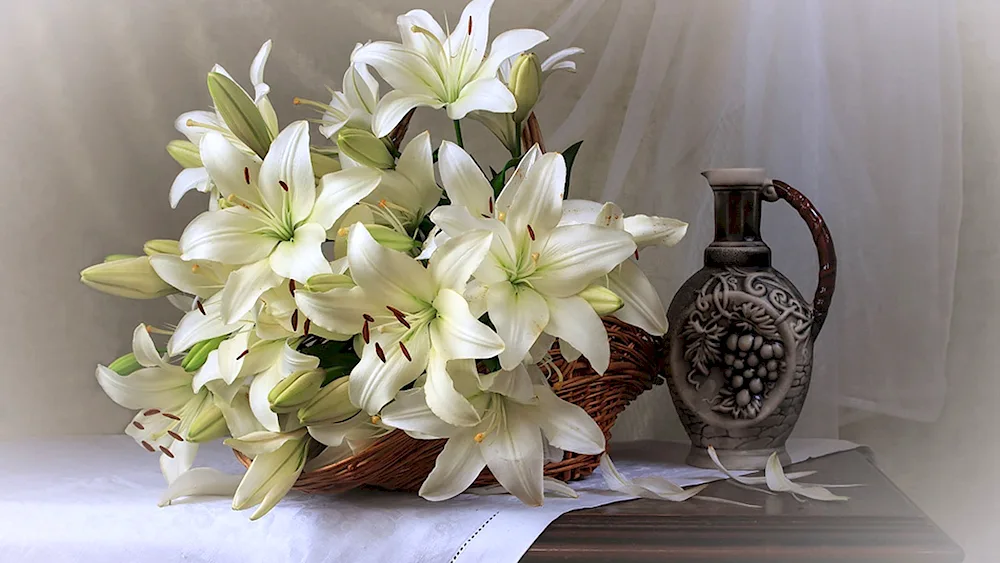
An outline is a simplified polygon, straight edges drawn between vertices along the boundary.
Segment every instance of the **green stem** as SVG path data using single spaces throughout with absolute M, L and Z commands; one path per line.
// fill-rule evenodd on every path
M 508 148 L 513 159 L 520 159 L 522 149 L 521 144 L 521 130 L 522 124 L 519 122 L 515 122 L 514 128 L 515 144 L 516 146 L 512 148 Z
M 453 120 L 456 138 L 456 141 L 459 147 L 464 148 L 462 132 L 460 120 Z

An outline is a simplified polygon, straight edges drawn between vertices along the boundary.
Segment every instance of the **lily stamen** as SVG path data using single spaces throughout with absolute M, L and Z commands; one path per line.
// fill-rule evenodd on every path
M 482 443 L 484 440 L 486 436 L 486 434 L 482 432 L 478 433 L 474 436 L 474 441 L 478 443 Z
M 244 177 L 246 184 L 250 184 L 251 182 L 249 168 L 245 166 L 244 171 Z
M 399 341 L 399 346 L 404 356 L 407 360 L 412 362 L 412 358 L 408 350 L 402 341 Z
M 179 441 L 183 442 L 184 440 L 182 436 L 171 430 L 168 430 L 167 433 L 170 437 L 177 441 Z
M 366 319 L 362 329 L 362 334 L 363 340 L 366 345 L 370 343 L 370 334 L 369 321 Z
M 195 304 L 200 313 L 207 316 L 207 314 L 200 300 L 196 298 L 195 303 Z
M 531 258 L 534 263 L 537 263 L 540 257 L 540 253 L 538 252 L 534 252 L 531 254 Z
M 161 445 L 159 448 L 162 453 L 172 459 L 175 457 L 173 453 L 167 448 L 166 447 Z
M 293 331 L 297 331 L 298 321 L 298 309 L 294 310 L 291 316 L 291 323 Z
M 161 412 L 160 411 L 159 409 L 148 409 L 142 413 L 144 417 L 145 416 L 152 416 Z
M 286 182 L 282 180 L 279 180 L 279 185 L 285 192 L 289 192 L 289 188 Z
M 493 197 L 490 197 L 488 201 L 489 207 L 489 213 L 492 214 L 494 213 L 494 202 Z
M 399 323 L 403 325 L 407 329 L 411 328 L 410 323 L 406 320 L 405 315 L 403 312 L 391 306 L 385 307 L 392 313 Z
M 311 320 L 307 318 L 304 322 L 303 327 L 303 332 L 305 336 L 308 336 L 310 333 Z
M 150 452 L 155 452 L 155 450 L 152 445 L 145 441 L 142 441 L 141 444 L 144 448 Z
M 380 360 L 384 363 L 386 363 L 386 357 L 384 352 L 381 346 L 380 347 L 380 343 L 376 342 L 375 344 L 375 348 L 376 354 Z
M 250 353 L 249 349 L 246 349 L 238 355 L 236 359 L 237 361 L 240 360 Z
M 527 230 L 532 241 L 534 241 L 536 237 L 534 232 L 533 229 L 529 223 L 527 226 Z
M 376 320 L 372 316 L 366 313 L 362 315 L 364 316 L 363 317 L 366 322 L 373 322 Z
M 201 265 L 195 264 L 193 266 L 192 264 L 191 271 L 193 273 L 197 273 L 199 270 Z
M 180 417 L 177 416 L 171 413 L 162 413 L 162 416 L 177 421 L 181 421 Z
M 290 279 L 288 285 L 289 291 L 293 297 L 294 297 L 296 289 L 296 283 L 294 279 Z
M 144 430 L 145 428 L 142 424 L 137 421 L 133 421 L 132 424 L 135 427 L 140 430 Z

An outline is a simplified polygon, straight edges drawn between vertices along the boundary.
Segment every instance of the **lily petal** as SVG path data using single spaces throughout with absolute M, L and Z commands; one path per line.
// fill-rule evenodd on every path
M 251 310 L 263 293 L 281 283 L 283 278 L 272 270 L 269 260 L 261 260 L 245 266 L 233 272 L 229 277 L 224 288 L 221 293 L 221 317 L 223 324 L 232 325 Z
M 503 32 L 496 37 L 491 44 L 489 54 L 477 72 L 476 76 L 481 78 L 495 76 L 501 62 L 513 56 L 529 50 L 548 39 L 547 35 L 539 30 L 529 29 L 515 29 Z
M 372 129 L 374 134 L 379 137 L 383 137 L 389 134 L 409 111 L 418 107 L 430 107 L 434 109 L 439 109 L 445 105 L 437 96 L 429 94 L 420 94 L 406 93 L 401 90 L 393 90 L 388 93 L 379 101 L 372 119 Z
M 371 342 L 363 348 L 361 362 L 351 371 L 349 394 L 352 403 L 360 407 L 370 414 L 376 414 L 393 399 L 402 387 L 417 379 L 427 365 L 430 345 L 429 336 L 424 330 L 411 335 L 405 344 L 410 355 L 410 360 L 406 359 L 399 346 L 399 340 L 388 335 L 373 336 Z M 382 348 L 385 362 L 381 360 L 376 350 L 376 343 Z
M 161 366 L 165 364 L 154 344 L 145 324 L 140 324 L 134 329 L 132 343 L 133 352 L 138 363 L 145 367 L 152 367 Z
M 487 296 L 489 314 L 505 346 L 499 357 L 501 365 L 505 370 L 512 370 L 520 364 L 538 337 L 545 329 L 549 323 L 549 308 L 545 300 L 538 292 L 526 287 L 515 288 L 507 281 L 490 286 Z
M 240 265 L 252 263 L 267 257 L 279 241 L 260 232 L 270 227 L 261 219 L 243 207 L 230 207 L 224 209 L 205 212 L 197 216 L 184 230 L 179 242 L 182 253 L 181 259 L 188 261 L 202 259 L 220 262 L 225 264 Z
M 633 237 L 639 248 L 655 245 L 670 247 L 676 245 L 685 235 L 688 227 L 687 223 L 676 219 L 642 215 L 635 215 L 624 219 L 624 227 Z
M 277 450 L 257 456 L 251 464 L 234 495 L 233 504 L 234 510 L 242 510 L 260 504 L 259 509 L 251 516 L 252 520 L 258 519 L 265 514 L 284 497 L 295 483 L 305 464 L 309 440 L 304 438 L 297 440 L 289 441 Z
M 205 167 L 187 168 L 181 171 L 176 177 L 169 190 L 169 201 L 171 208 L 176 208 L 181 199 L 191 190 L 195 190 L 201 192 L 207 192 L 212 181 Z
M 472 434 L 462 434 L 448 440 L 443 450 L 436 459 L 434 468 L 420 487 L 419 496 L 431 501 L 440 501 L 449 499 L 466 490 L 475 480 L 486 466 L 486 462 L 479 446 L 473 438 Z
M 130 409 L 157 408 L 163 410 L 174 410 L 185 404 L 194 394 L 191 388 L 191 376 L 178 366 L 174 369 L 166 368 L 149 368 L 141 369 L 127 376 L 121 376 L 104 366 L 98 365 L 96 372 L 97 380 L 104 392 L 117 404 Z
M 321 188 L 309 221 L 320 224 L 324 229 L 329 229 L 352 207 L 370 194 L 379 185 L 380 177 L 377 171 L 362 167 L 358 167 L 325 175 L 321 180 Z
M 541 293 L 557 297 L 567 297 L 579 293 L 597 278 L 606 274 L 632 254 L 636 247 L 628 233 L 591 225 L 564 225 L 553 230 L 540 253 L 535 273 L 532 277 L 532 284 Z
M 585 300 L 576 296 L 561 298 L 546 296 L 549 312 L 549 322 L 545 331 L 568 343 L 581 352 L 589 361 L 593 369 L 599 374 L 603 374 L 608 367 L 610 360 L 610 351 L 607 332 L 600 318 Z
M 195 261 L 184 261 L 180 257 L 166 254 L 158 254 L 149 257 L 150 265 L 160 278 L 172 286 L 184 292 L 206 299 L 210 297 L 222 289 L 225 281 L 231 271 L 231 267 L 208 261 L 201 260 Z
M 258 182 L 261 164 L 260 158 L 245 153 L 237 148 L 220 133 L 213 131 L 204 136 L 199 145 L 199 151 L 206 169 L 218 188 L 221 196 L 225 198 L 232 196 L 240 202 L 256 205 L 263 205 L 258 190 Z
M 441 353 L 432 347 L 429 357 L 427 368 L 427 376 L 424 388 L 427 405 L 436 416 L 447 423 L 455 426 L 464 427 L 474 426 L 480 422 L 480 417 L 470 402 L 463 395 L 456 391 L 454 383 L 447 369 L 447 361 Z
M 225 445 L 237 450 L 246 455 L 250 456 L 254 456 L 266 453 L 274 452 L 291 440 L 297 440 L 302 438 L 307 432 L 303 429 L 297 431 L 288 433 L 280 433 L 265 431 L 260 431 L 236 438 L 230 438 L 224 441 Z
M 363 290 L 359 287 L 351 288 L 335 288 L 326 292 L 318 293 L 300 289 L 295 293 L 295 303 L 304 315 L 314 323 L 325 329 L 342 334 L 355 334 L 360 332 L 363 322 L 363 316 L 371 307 Z
M 608 274 L 608 288 L 621 298 L 623 303 L 622 308 L 616 311 L 613 315 L 623 321 L 638 327 L 650 334 L 656 336 L 661 336 L 667 332 L 668 326 L 664 307 L 657 291 L 650 282 L 644 273 L 634 261 L 626 259 L 619 267 Z
M 465 233 L 442 244 L 431 259 L 428 268 L 431 276 L 439 289 L 446 288 L 462 294 L 465 290 L 467 281 L 478 268 L 488 253 L 492 244 L 493 234 L 482 229 Z
M 163 507 L 171 504 L 176 500 L 183 497 L 210 496 L 224 496 L 231 497 L 236 491 L 243 476 L 225 473 L 213 468 L 205 467 L 199 467 L 187 471 L 174 480 L 161 496 L 157 506 Z
M 494 195 L 488 181 L 476 163 L 466 151 L 449 141 L 445 140 L 441 144 L 438 153 L 438 166 L 441 176 L 442 183 L 452 204 L 466 207 L 472 215 L 477 217 L 485 214 L 492 216 L 490 209 L 490 203 Z
M 547 384 L 534 385 L 534 391 L 538 398 L 538 409 L 530 409 L 535 419 L 550 444 L 561 449 L 581 454 L 595 455 L 603 452 L 606 446 L 604 434 L 594 420 L 580 407 L 564 400 L 555 395 Z
M 507 87 L 495 76 L 491 78 L 483 78 L 470 82 L 463 87 L 457 99 L 447 105 L 447 112 L 449 119 L 458 120 L 464 119 L 471 111 L 485 111 L 497 113 L 511 113 L 516 110 L 517 105 L 514 96 Z
M 301 283 L 306 283 L 310 277 L 319 274 L 332 273 L 329 262 L 323 254 L 322 245 L 326 240 L 326 229 L 317 223 L 305 223 L 295 230 L 293 240 L 281 242 L 277 245 L 269 258 L 270 268 L 281 278 L 289 278 Z
M 420 263 L 405 254 L 388 249 L 378 244 L 362 224 L 358 223 L 351 227 L 349 235 L 348 252 L 348 260 L 352 276 L 359 285 L 373 295 L 380 295 L 390 304 L 404 311 L 421 309 L 433 300 L 434 291 L 430 274 Z
M 260 169 L 259 188 L 262 198 L 269 208 L 283 214 L 278 217 L 290 216 L 292 225 L 306 219 L 312 210 L 316 198 L 315 181 L 310 155 L 308 122 L 298 121 L 288 126 L 274 139 Z M 289 188 L 285 191 L 282 183 Z
M 544 451 L 540 429 L 517 404 L 508 402 L 504 412 L 498 413 L 495 430 L 486 433 L 480 449 L 489 469 L 505 489 L 529 506 L 540 506 L 543 502 L 543 463 Z
M 243 326 L 244 322 L 241 318 L 228 324 L 223 321 L 221 311 L 222 294 L 220 292 L 202 303 L 201 309 L 194 309 L 185 314 L 179 323 L 169 341 L 167 347 L 169 355 L 174 356 L 188 349 L 196 343 L 202 341 L 232 333 Z M 204 314 L 200 311 L 204 309 Z
M 389 426 L 400 429 L 408 433 L 415 433 L 424 438 L 446 438 L 454 434 L 455 428 L 435 415 L 426 402 L 424 388 L 417 388 L 399 392 L 394 400 L 383 408 L 380 414 L 383 423 Z
M 532 232 L 532 239 L 545 237 L 558 225 L 562 210 L 562 198 L 566 174 L 565 160 L 560 153 L 545 153 L 530 168 L 526 177 L 518 189 L 507 211 L 506 223 L 516 242 L 526 240 Z

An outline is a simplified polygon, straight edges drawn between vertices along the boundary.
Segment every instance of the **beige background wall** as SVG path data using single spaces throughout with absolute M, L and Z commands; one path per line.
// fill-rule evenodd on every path
M 398 1 L 367 2 L 299 0 L 274 3 L 259 1 L 221 2 L 182 0 L 172 2 L 39 0 L 28 2 L 0 0 L 0 198 L 0 306 L 6 317 L 0 328 L 4 361 L 0 377 L 0 439 L 63 433 L 112 433 L 120 431 L 129 415 L 105 398 L 93 378 L 93 366 L 128 351 L 128 336 L 137 322 L 164 323 L 177 318 L 166 303 L 130 302 L 96 293 L 77 283 L 77 271 L 113 252 L 139 252 L 142 240 L 175 236 L 202 205 L 192 197 L 171 213 L 165 191 L 177 170 L 162 147 L 176 135 L 170 124 L 180 112 L 209 105 L 202 77 L 215 61 L 243 81 L 251 58 L 264 38 L 273 38 L 276 46 L 266 73 L 282 121 L 310 115 L 289 105 L 292 95 L 324 98 L 323 84 L 337 86 L 346 55 L 357 38 L 388 35 Z M 873 444 L 886 470 L 970 552 L 970 561 L 997 561 L 998 504 L 997 403 L 1000 398 L 996 351 L 1000 336 L 1000 240 L 996 228 L 1000 215 L 1000 45 L 986 21 L 1000 22 L 996 7 L 985 0 L 965 0 L 962 5 L 965 124 L 964 208 L 949 366 L 949 394 L 944 413 L 936 423 L 920 424 L 885 418 L 862 420 L 842 429 L 845 438 Z M 510 26 L 524 20 L 516 9 L 497 11 L 497 26 Z M 439 14 L 444 5 L 456 12 L 460 1 L 420 1 Z M 645 400 L 644 409 L 670 409 L 667 403 Z M 556 12 L 561 2 L 545 3 L 541 10 Z M 663 428 L 664 435 L 678 436 L 675 426 Z

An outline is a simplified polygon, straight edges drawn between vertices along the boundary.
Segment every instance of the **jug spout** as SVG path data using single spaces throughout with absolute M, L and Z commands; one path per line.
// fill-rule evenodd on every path
M 768 179 L 763 168 L 721 168 L 706 170 L 701 173 L 712 187 L 726 188 L 739 187 L 764 186 L 768 184 Z

